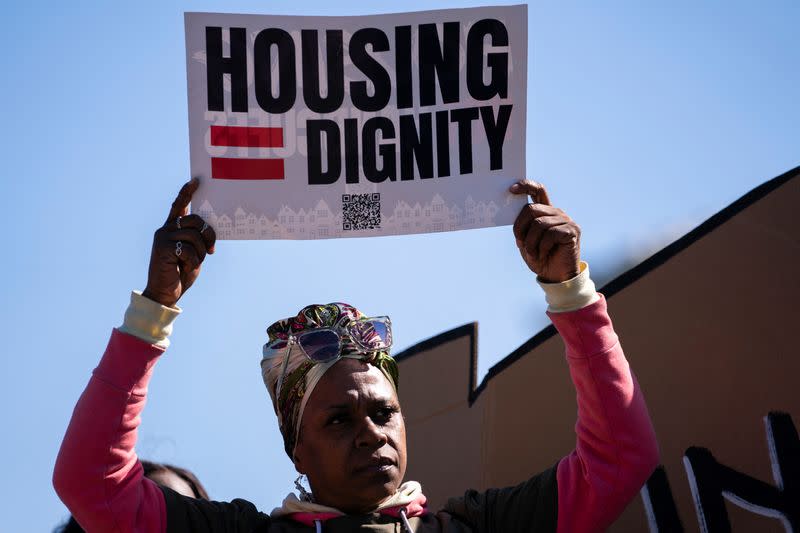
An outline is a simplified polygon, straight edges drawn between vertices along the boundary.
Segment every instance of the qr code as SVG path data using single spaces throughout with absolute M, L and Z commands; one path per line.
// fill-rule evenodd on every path
M 342 195 L 342 212 L 343 230 L 353 230 L 380 229 L 381 215 L 380 193 L 368 193 L 366 194 L 346 194 Z

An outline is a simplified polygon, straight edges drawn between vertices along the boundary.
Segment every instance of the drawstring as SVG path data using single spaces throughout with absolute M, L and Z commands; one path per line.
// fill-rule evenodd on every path
M 406 508 L 401 508 L 399 511 L 400 517 L 403 523 L 406 533 L 415 533 L 409 522 L 407 518 L 406 512 Z M 316 533 L 322 533 L 322 529 L 321 520 L 314 520 L 315 525 Z
M 399 512 L 403 523 L 407 533 L 414 533 L 414 531 L 411 526 L 407 518 L 406 513 L 406 508 L 401 508 Z

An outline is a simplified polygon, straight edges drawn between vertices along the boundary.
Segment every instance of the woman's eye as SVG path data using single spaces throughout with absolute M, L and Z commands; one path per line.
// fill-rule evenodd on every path
M 328 425 L 340 425 L 346 422 L 347 420 L 347 416 L 345 415 L 333 415 L 328 421 Z
M 388 408 L 383 408 L 377 411 L 375 419 L 378 421 L 385 423 L 388 422 L 397 411 L 398 410 L 392 407 L 386 407 Z

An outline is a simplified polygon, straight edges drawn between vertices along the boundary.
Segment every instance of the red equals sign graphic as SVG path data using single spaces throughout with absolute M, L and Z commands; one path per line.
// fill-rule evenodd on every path
M 284 179 L 284 160 L 268 158 L 233 158 L 211 157 L 212 179 L 260 180 Z M 226 126 L 210 126 L 211 146 L 283 148 L 283 128 Z

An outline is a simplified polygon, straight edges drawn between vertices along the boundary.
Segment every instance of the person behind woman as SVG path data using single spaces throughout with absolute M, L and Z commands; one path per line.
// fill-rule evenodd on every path
M 141 461 L 143 468 L 143 475 L 163 487 L 169 488 L 180 494 L 197 499 L 210 500 L 209 496 L 205 488 L 193 472 L 188 470 L 174 465 L 163 463 L 158 463 L 147 461 Z
M 144 478 L 134 450 L 139 417 L 154 364 L 167 347 L 173 321 L 180 311 L 175 304 L 197 278 L 206 253 L 214 253 L 215 233 L 199 216 L 186 214 L 198 181 L 193 179 L 180 191 L 163 226 L 155 234 L 146 289 L 133 295 L 122 326 L 113 332 L 107 349 L 76 407 L 56 462 L 53 482 L 60 497 L 89 531 L 188 531 L 261 532 L 340 531 L 472 532 L 551 531 L 576 533 L 605 530 L 627 506 L 658 463 L 657 444 L 643 396 L 629 368 L 609 318 L 604 298 L 595 291 L 586 263 L 580 261 L 580 228 L 561 210 L 551 206 L 544 186 L 526 180 L 511 185 L 511 193 L 529 195 L 534 201 L 523 207 L 512 228 L 523 261 L 537 276 L 548 303 L 548 314 L 565 342 L 570 373 L 578 393 L 577 447 L 551 468 L 514 487 L 465 492 L 435 512 L 428 510 L 420 484 L 404 480 L 407 461 L 405 426 L 397 395 L 398 369 L 391 356 L 391 324 L 387 317 L 367 317 L 349 304 L 312 305 L 270 326 L 262 360 L 262 375 L 277 413 L 285 450 L 299 472 L 309 478 L 310 492 L 300 488 L 300 497 L 291 494 L 269 516 L 247 501 L 209 502 L 187 498 Z
M 168 488 L 186 497 L 208 500 L 209 496 L 205 488 L 193 472 L 183 468 L 168 464 L 141 460 L 144 476 L 163 487 Z M 64 524 L 57 527 L 54 533 L 84 533 L 83 529 L 72 515 Z

